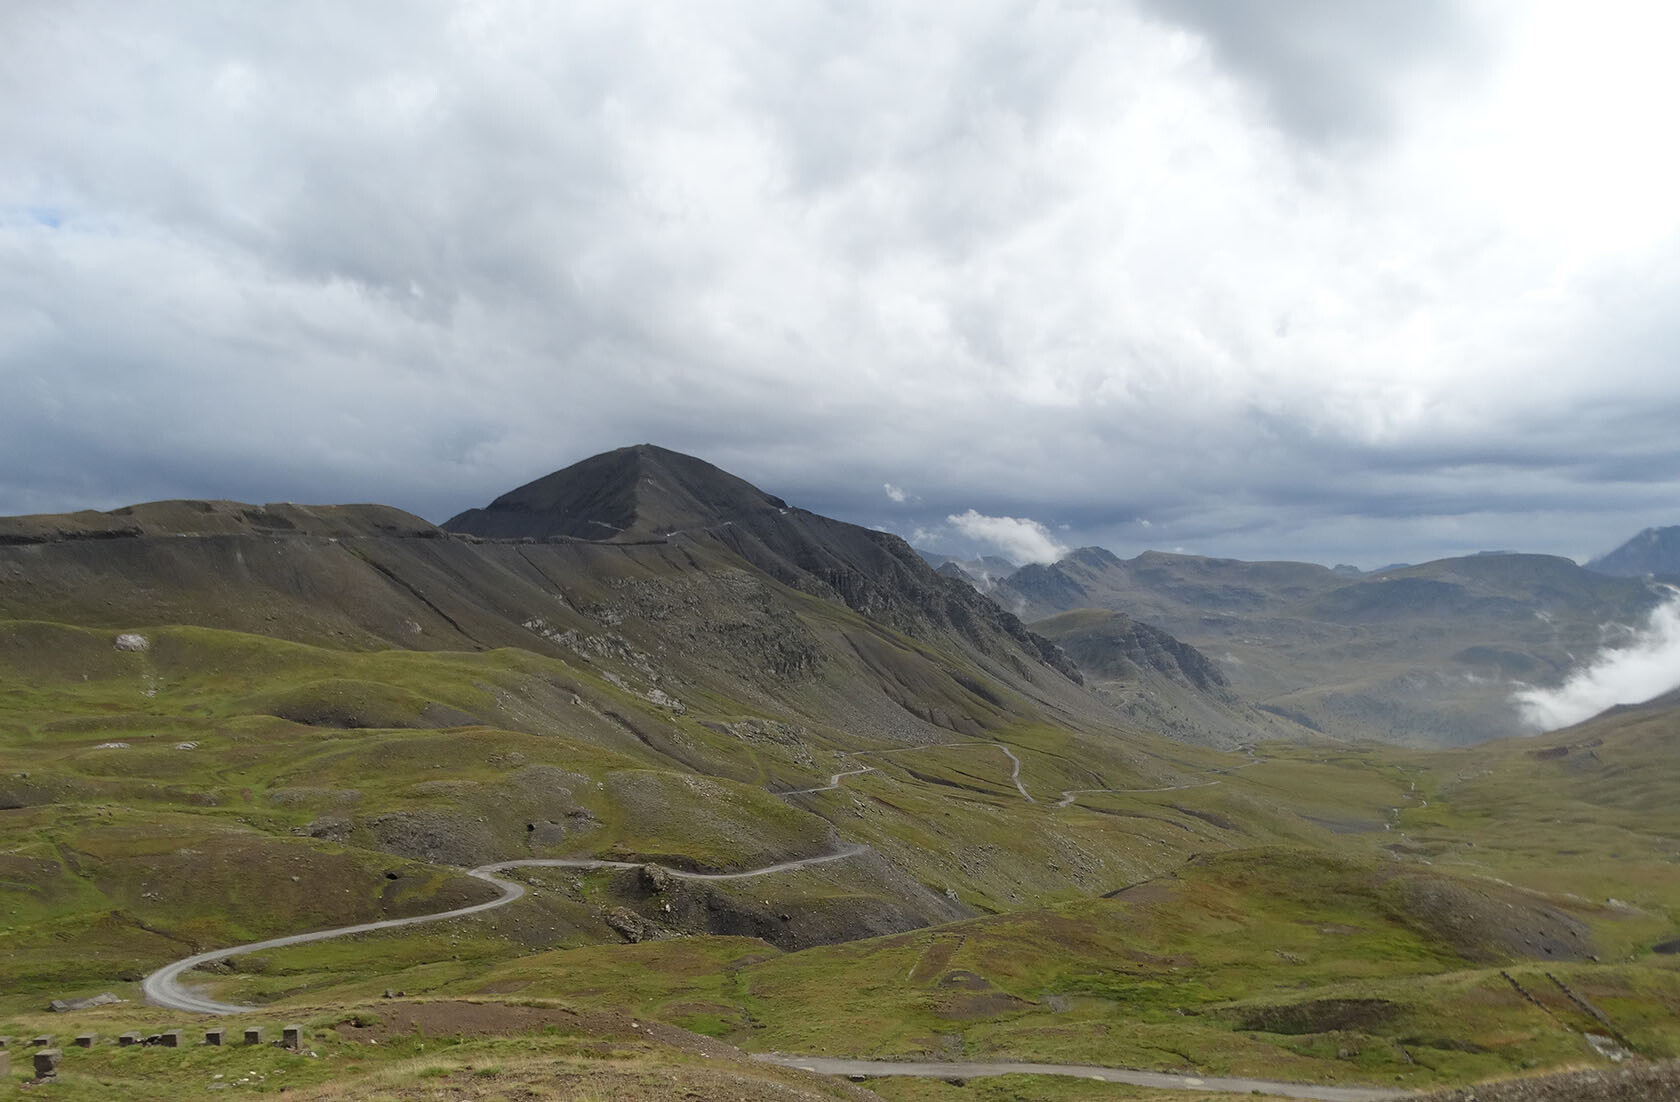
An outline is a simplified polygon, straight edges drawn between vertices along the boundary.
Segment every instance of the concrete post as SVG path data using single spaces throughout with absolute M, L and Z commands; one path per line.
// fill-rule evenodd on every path
M 86 1048 L 93 1048 L 97 1041 L 97 1035 L 93 1033 L 85 1033 L 75 1037 L 74 1043 L 77 1047 Z
M 130 1046 L 139 1044 L 142 1040 L 142 1035 L 136 1032 L 127 1032 L 119 1036 L 118 1043 L 121 1046 Z
M 11 1073 L 11 1053 L 9 1049 L 0 1048 L 0 1081 L 9 1077 Z
M 251 1027 L 244 1030 L 244 1044 L 249 1045 L 261 1045 L 263 1037 L 263 1030 L 259 1027 Z
M 33 1056 L 33 1063 L 36 1079 L 48 1079 L 56 1077 L 57 1072 L 62 1056 L 61 1050 L 54 1048 L 44 1048 L 35 1052 Z
M 224 1041 L 225 1031 L 221 1029 L 206 1030 L 205 1037 L 205 1044 L 212 1046 L 222 1046 Z
M 283 1046 L 288 1049 L 298 1050 L 302 1048 L 301 1027 L 297 1025 L 288 1025 L 283 1028 Z
M 31 1047 L 39 1048 L 52 1046 L 54 1039 L 51 1035 L 41 1035 L 32 1039 L 30 1043 Z
M 182 1033 L 180 1030 L 163 1031 L 159 1036 L 159 1042 L 163 1047 L 172 1048 L 177 1048 L 181 1047 Z

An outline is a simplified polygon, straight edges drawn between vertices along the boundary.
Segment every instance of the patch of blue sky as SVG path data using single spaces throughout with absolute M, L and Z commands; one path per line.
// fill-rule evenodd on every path
M 61 208 L 53 206 L 25 205 L 16 207 L 0 208 L 0 222 L 13 223 L 22 222 L 57 229 L 62 226 L 67 217 L 66 212 Z

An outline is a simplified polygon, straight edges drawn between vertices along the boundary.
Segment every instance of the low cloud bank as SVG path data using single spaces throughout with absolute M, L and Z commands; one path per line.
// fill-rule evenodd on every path
M 1555 689 L 1528 688 L 1513 694 L 1513 701 L 1527 724 L 1546 732 L 1582 721 L 1614 705 L 1641 703 L 1680 686 L 1680 590 L 1671 589 L 1667 601 L 1653 610 L 1645 626 L 1625 645 L 1603 650 L 1587 665 L 1574 673 L 1563 685 Z
M 1055 540 L 1044 525 L 1032 519 L 1001 516 L 987 516 L 969 508 L 964 514 L 952 515 L 946 519 L 964 536 L 994 546 L 1006 557 L 1017 563 L 1052 563 L 1066 555 L 1069 549 Z

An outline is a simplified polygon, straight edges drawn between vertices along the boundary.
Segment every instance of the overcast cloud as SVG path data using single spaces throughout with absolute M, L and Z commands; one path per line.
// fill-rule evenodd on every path
M 1680 516 L 1680 147 L 1669 138 L 1680 75 L 1668 56 L 1680 16 L 1663 5 L 1285 0 L 1264 5 L 1185 0 L 1085 3 L 442 3 L 15 3 L 0 19 L 0 513 L 58 511 L 164 497 L 388 502 L 437 520 L 596 451 L 645 440 L 701 455 L 804 507 L 974 550 L 960 518 L 1016 519 L 1049 543 L 1379 564 L 1505 546 L 1585 557 Z

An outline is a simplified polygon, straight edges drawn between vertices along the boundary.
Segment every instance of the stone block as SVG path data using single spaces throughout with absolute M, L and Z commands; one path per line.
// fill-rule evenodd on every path
M 177 1048 L 181 1047 L 182 1035 L 182 1031 L 178 1030 L 164 1031 L 158 1035 L 158 1042 L 161 1046 L 169 1048 Z
M 143 1039 L 142 1035 L 137 1032 L 128 1032 L 120 1035 L 118 1039 L 119 1046 L 130 1046 L 140 1044 Z
M 212 1046 L 222 1046 L 224 1042 L 225 1032 L 223 1029 L 212 1029 L 205 1032 L 205 1044 Z
M 260 1045 L 263 1041 L 263 1030 L 259 1027 L 252 1027 L 244 1030 L 243 1039 L 245 1045 Z
M 97 1034 L 91 1033 L 86 1033 L 76 1036 L 74 1043 L 76 1047 L 87 1048 L 92 1048 L 97 1042 Z
M 11 1075 L 11 1051 L 8 1049 L 0 1049 L 0 1080 L 4 1080 Z
M 283 1027 L 283 1046 L 288 1049 L 299 1051 L 302 1047 L 302 1035 L 301 1026 L 295 1025 L 288 1025 Z
M 62 1054 L 59 1049 L 49 1047 L 40 1049 L 33 1054 L 33 1064 L 36 1079 L 48 1079 L 56 1077 Z

